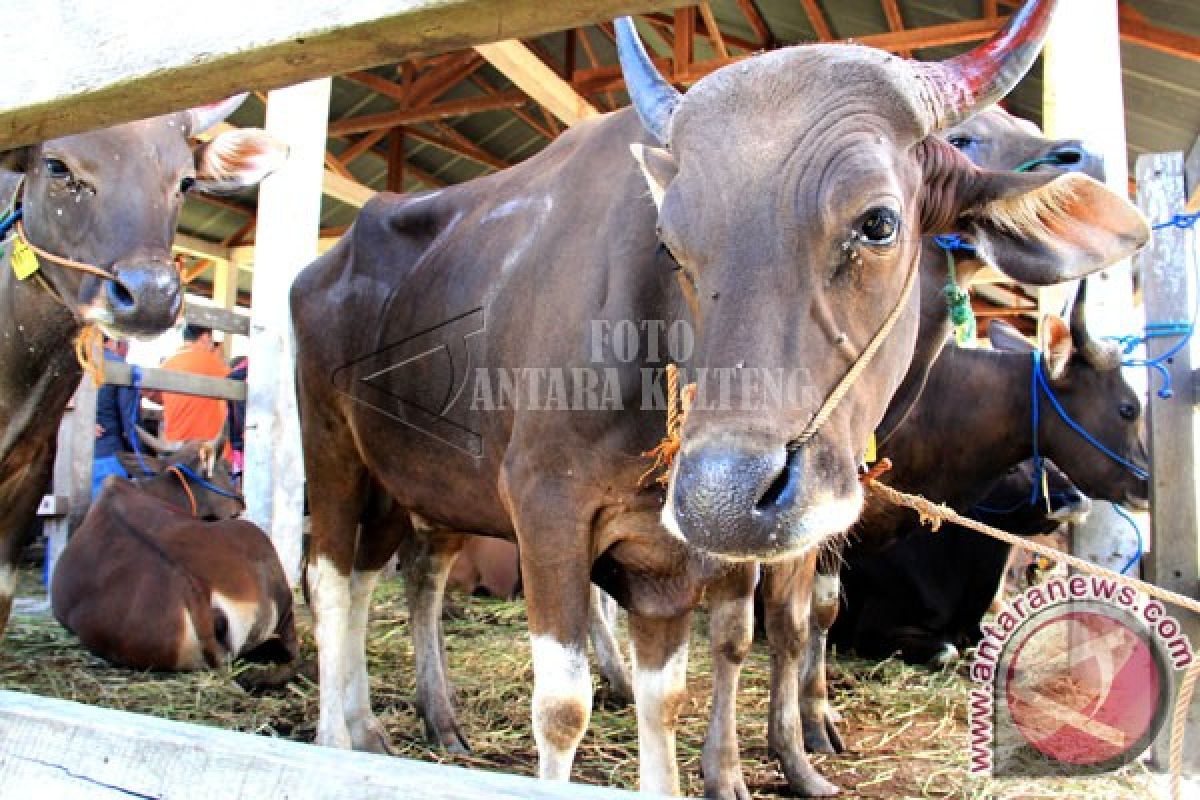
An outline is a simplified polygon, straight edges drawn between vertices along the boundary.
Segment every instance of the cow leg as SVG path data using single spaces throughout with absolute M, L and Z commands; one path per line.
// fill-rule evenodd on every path
M 736 723 L 736 698 L 741 668 L 752 644 L 753 634 L 753 599 L 757 570 L 752 564 L 738 564 L 705 590 L 710 610 L 709 625 L 712 659 L 713 698 L 709 726 L 702 754 L 702 769 L 705 785 L 705 797 L 723 800 L 748 800 L 750 795 L 741 770 Z
M 442 606 L 447 579 L 456 559 L 466 540 L 465 536 L 427 531 L 421 547 L 401 567 L 405 582 L 413 642 L 416 671 L 416 705 L 424 723 L 427 739 L 452 753 L 463 754 L 469 752 L 469 745 L 457 723 L 445 662 L 445 650 L 441 635 Z
M 845 747 L 836 725 L 840 719 L 830 703 L 826 678 L 826 650 L 828 634 L 838 612 L 840 592 L 840 580 L 836 563 L 827 572 L 822 564 L 814 579 L 807 656 L 800 675 L 801 691 L 801 719 L 806 751 L 816 753 L 842 753 Z
M 764 607 L 764 621 L 771 652 L 771 690 L 768 720 L 768 747 L 773 756 L 779 759 L 790 789 L 801 796 L 834 796 L 838 789 L 818 773 L 808 760 L 803 747 L 803 731 L 798 702 L 801 657 L 808 654 L 809 619 L 816 562 L 816 552 L 799 559 L 764 566 L 762 584 Z
M 601 675 L 609 686 L 609 696 L 615 706 L 623 707 L 633 702 L 634 698 L 631 674 L 622 654 L 615 632 L 617 605 L 615 599 L 594 585 L 591 589 L 591 601 L 589 615 L 589 636 Z
M 527 606 L 534 680 L 532 703 L 532 725 L 539 756 L 538 774 L 541 779 L 569 781 L 573 760 L 590 718 L 593 693 L 587 651 L 591 555 L 589 537 L 583 527 L 552 519 L 554 508 L 545 502 L 553 497 L 559 510 L 578 507 L 569 497 L 554 497 L 556 490 L 533 477 L 510 480 L 506 482 L 510 491 L 519 484 L 525 491 L 515 491 L 517 498 L 536 494 L 541 500 L 526 512 L 514 508 L 520 563 Z
M 674 617 L 654 618 L 630 612 L 629 619 L 633 661 L 635 704 L 638 724 L 639 756 L 639 785 L 642 792 L 667 795 L 679 795 L 679 778 L 675 744 L 675 728 L 679 710 L 686 697 L 686 673 L 691 616 L 689 611 Z

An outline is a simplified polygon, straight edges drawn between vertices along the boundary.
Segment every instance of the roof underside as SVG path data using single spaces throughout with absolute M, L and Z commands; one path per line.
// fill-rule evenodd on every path
M 518 162 L 538 152 L 562 130 L 562 124 L 474 51 L 466 50 L 336 77 L 332 87 L 326 167 L 373 189 L 416 190 L 463 182 Z M 1200 133 L 1200 5 L 1193 0 L 1133 0 L 1122 3 L 1122 60 L 1126 126 L 1130 167 L 1140 154 L 1190 149 Z M 691 65 L 713 64 L 720 56 L 703 20 L 709 9 L 731 56 L 787 45 L 816 41 L 823 26 L 834 39 L 865 37 L 892 32 L 886 7 L 894 5 L 904 30 L 984 20 L 991 5 L 1006 13 L 1012 3 L 971 0 L 804 0 L 714 0 L 690 16 L 693 29 Z M 524 45 L 600 110 L 610 110 L 628 103 L 614 68 L 617 59 L 610 22 L 527 40 Z M 221 199 L 190 198 L 181 217 L 180 232 L 226 246 L 253 242 L 254 192 Z M 669 59 L 681 49 L 674 39 L 679 12 L 638 17 L 644 40 L 657 58 Z M 1006 100 L 1009 111 L 1040 123 L 1042 98 L 1041 61 Z M 320 224 L 325 235 L 339 235 L 353 220 L 358 208 L 325 196 Z M 252 96 L 229 122 L 237 126 L 263 125 L 263 96 Z M 915 50 L 911 54 L 919 60 L 942 59 L 964 51 L 979 40 Z M 208 283 L 210 274 L 200 262 L 190 265 L 200 287 Z M 239 286 L 248 293 L 251 276 L 243 271 Z M 403 164 L 396 158 L 397 136 L 403 148 Z M 814 6 L 820 18 L 815 23 L 805 6 Z M 389 185 L 389 162 L 395 175 Z

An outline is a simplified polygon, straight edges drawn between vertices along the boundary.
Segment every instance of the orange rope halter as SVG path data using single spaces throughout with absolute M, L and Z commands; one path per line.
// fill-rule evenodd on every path
M 175 466 L 167 467 L 167 471 L 175 475 L 179 481 L 191 504 L 191 513 L 193 517 L 198 516 L 198 506 L 194 495 L 185 477 L 180 469 Z

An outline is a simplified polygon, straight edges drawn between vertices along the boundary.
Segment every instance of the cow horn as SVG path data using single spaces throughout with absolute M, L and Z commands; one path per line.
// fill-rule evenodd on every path
M 1007 24 L 990 40 L 966 53 L 941 62 L 919 65 L 919 74 L 926 86 L 934 114 L 932 133 L 944 130 L 962 122 L 977 112 L 1003 98 L 1024 76 L 1038 56 L 1047 33 L 1058 0 L 1031 0 L 1011 16 Z
M 248 93 L 241 93 L 221 101 L 193 108 L 188 113 L 190 120 L 189 135 L 195 136 L 223 121 L 238 108 L 247 99 Z
M 645 128 L 663 145 L 667 144 L 670 119 L 682 95 L 660 74 L 645 50 L 631 18 L 622 17 L 615 20 L 618 54 L 623 77 L 631 100 Z
M 1115 369 L 1120 366 L 1121 354 L 1115 343 L 1099 341 L 1090 335 L 1087 328 L 1086 309 L 1087 279 L 1080 281 L 1070 316 L 1070 328 L 1073 346 L 1084 358 L 1087 363 L 1099 370 Z

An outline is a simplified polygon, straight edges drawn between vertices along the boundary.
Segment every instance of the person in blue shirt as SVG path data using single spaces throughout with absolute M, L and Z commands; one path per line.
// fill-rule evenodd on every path
M 110 475 L 115 474 L 126 478 L 130 477 L 117 459 L 117 452 L 133 450 L 139 399 L 137 390 L 131 387 L 116 386 L 105 384 L 98 389 L 96 411 L 96 439 L 94 447 L 92 479 L 92 500 L 96 498 L 105 479 Z M 127 341 L 110 339 L 106 336 L 104 342 L 104 357 L 106 361 L 125 361 L 129 346 Z

